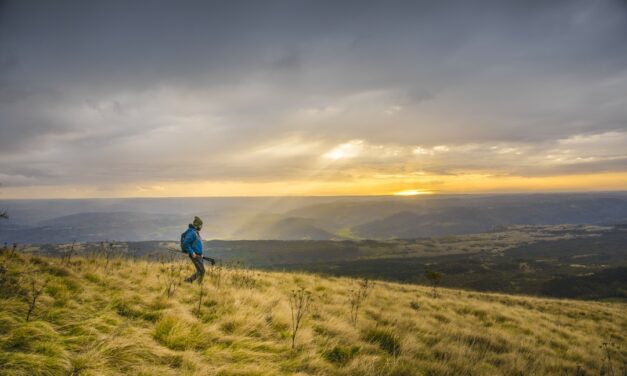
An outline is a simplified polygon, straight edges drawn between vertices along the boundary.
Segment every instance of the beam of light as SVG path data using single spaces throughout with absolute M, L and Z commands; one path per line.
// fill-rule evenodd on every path
M 324 158 L 336 161 L 337 160 L 351 158 L 358 156 L 362 150 L 364 146 L 364 142 L 361 140 L 353 140 L 346 143 L 338 145 L 333 149 L 323 155 Z

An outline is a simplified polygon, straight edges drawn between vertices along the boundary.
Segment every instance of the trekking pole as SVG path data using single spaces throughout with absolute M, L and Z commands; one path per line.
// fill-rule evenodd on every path
M 202 256 L 202 260 L 204 260 L 210 262 L 212 266 L 215 265 L 216 261 L 216 260 L 210 257 L 204 256 Z M 186 255 L 186 252 L 177 250 L 172 248 L 166 248 L 169 250 L 173 252 L 180 253 L 185 253 Z
M 211 263 L 212 266 L 215 265 L 216 262 L 215 259 L 205 256 L 202 256 L 202 259 L 207 261 Z

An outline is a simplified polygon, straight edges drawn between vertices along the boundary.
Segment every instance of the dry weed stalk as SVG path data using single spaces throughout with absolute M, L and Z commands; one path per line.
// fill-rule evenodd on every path
M 29 321 L 31 315 L 35 308 L 37 300 L 43 292 L 47 284 L 47 280 L 42 281 L 38 280 L 34 275 L 30 275 L 27 282 L 28 286 L 27 295 L 26 295 L 28 306 L 28 310 L 26 316 L 26 321 Z
M 62 260 L 62 264 L 66 265 L 70 265 L 71 261 L 71 258 L 75 252 L 75 248 L 76 240 L 73 240 L 70 247 L 67 251 L 63 253 Z
M 204 278 L 200 277 L 198 280 L 199 287 L 198 304 L 196 311 L 196 316 L 200 316 L 201 309 L 202 305 L 202 301 L 205 295 L 205 287 Z
M 373 283 L 367 279 L 362 279 L 364 280 L 360 281 L 356 289 L 349 290 L 349 300 L 351 308 L 350 317 L 351 322 L 355 328 L 356 327 L 358 318 L 358 312 L 363 302 L 367 297 L 369 292 L 373 285 Z
M 113 242 L 102 241 L 104 242 L 100 242 L 99 251 L 100 256 L 104 258 L 105 259 L 104 270 L 107 271 L 109 263 L 110 258 L 113 252 Z
M 11 258 L 13 258 L 15 255 L 18 249 L 18 243 L 13 243 L 12 246 L 11 252 L 9 256 Z M 19 249 L 22 250 L 26 247 L 23 246 Z
M 604 352 L 605 357 L 603 366 L 600 371 L 600 375 L 615 376 L 614 368 L 613 367 L 612 352 L 614 349 L 614 344 L 611 342 L 604 342 L 601 346 Z
M 158 277 L 162 282 L 164 286 L 164 291 L 169 299 L 173 295 L 176 289 L 181 283 L 181 277 L 184 266 L 181 262 L 173 262 L 162 268 L 162 273 Z
M 208 274 L 211 279 L 213 283 L 218 289 L 221 287 L 222 277 L 225 268 L 220 261 L 218 264 L 208 269 Z
M 302 320 L 306 313 L 308 309 L 311 302 L 311 293 L 303 288 L 298 289 L 300 290 L 292 290 L 289 299 L 290 308 L 291 312 L 291 326 L 292 330 L 291 343 L 291 348 L 294 349 L 295 347 L 295 342 L 298 331 L 301 325 Z

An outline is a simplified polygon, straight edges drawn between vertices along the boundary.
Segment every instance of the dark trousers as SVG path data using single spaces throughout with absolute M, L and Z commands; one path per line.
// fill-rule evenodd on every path
M 196 258 L 191 258 L 193 257 L 189 256 L 196 270 L 194 274 L 184 280 L 187 282 L 192 282 L 196 280 L 197 278 L 199 283 L 202 282 L 205 273 L 205 269 L 203 263 L 202 256 L 200 255 L 196 255 Z

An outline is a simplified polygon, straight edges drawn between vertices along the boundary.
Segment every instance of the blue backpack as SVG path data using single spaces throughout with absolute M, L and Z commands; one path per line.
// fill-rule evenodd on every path
M 188 228 L 181 234 L 180 239 L 180 249 L 182 253 L 187 253 L 183 248 L 183 242 L 185 237 L 189 231 L 194 231 L 190 228 Z

